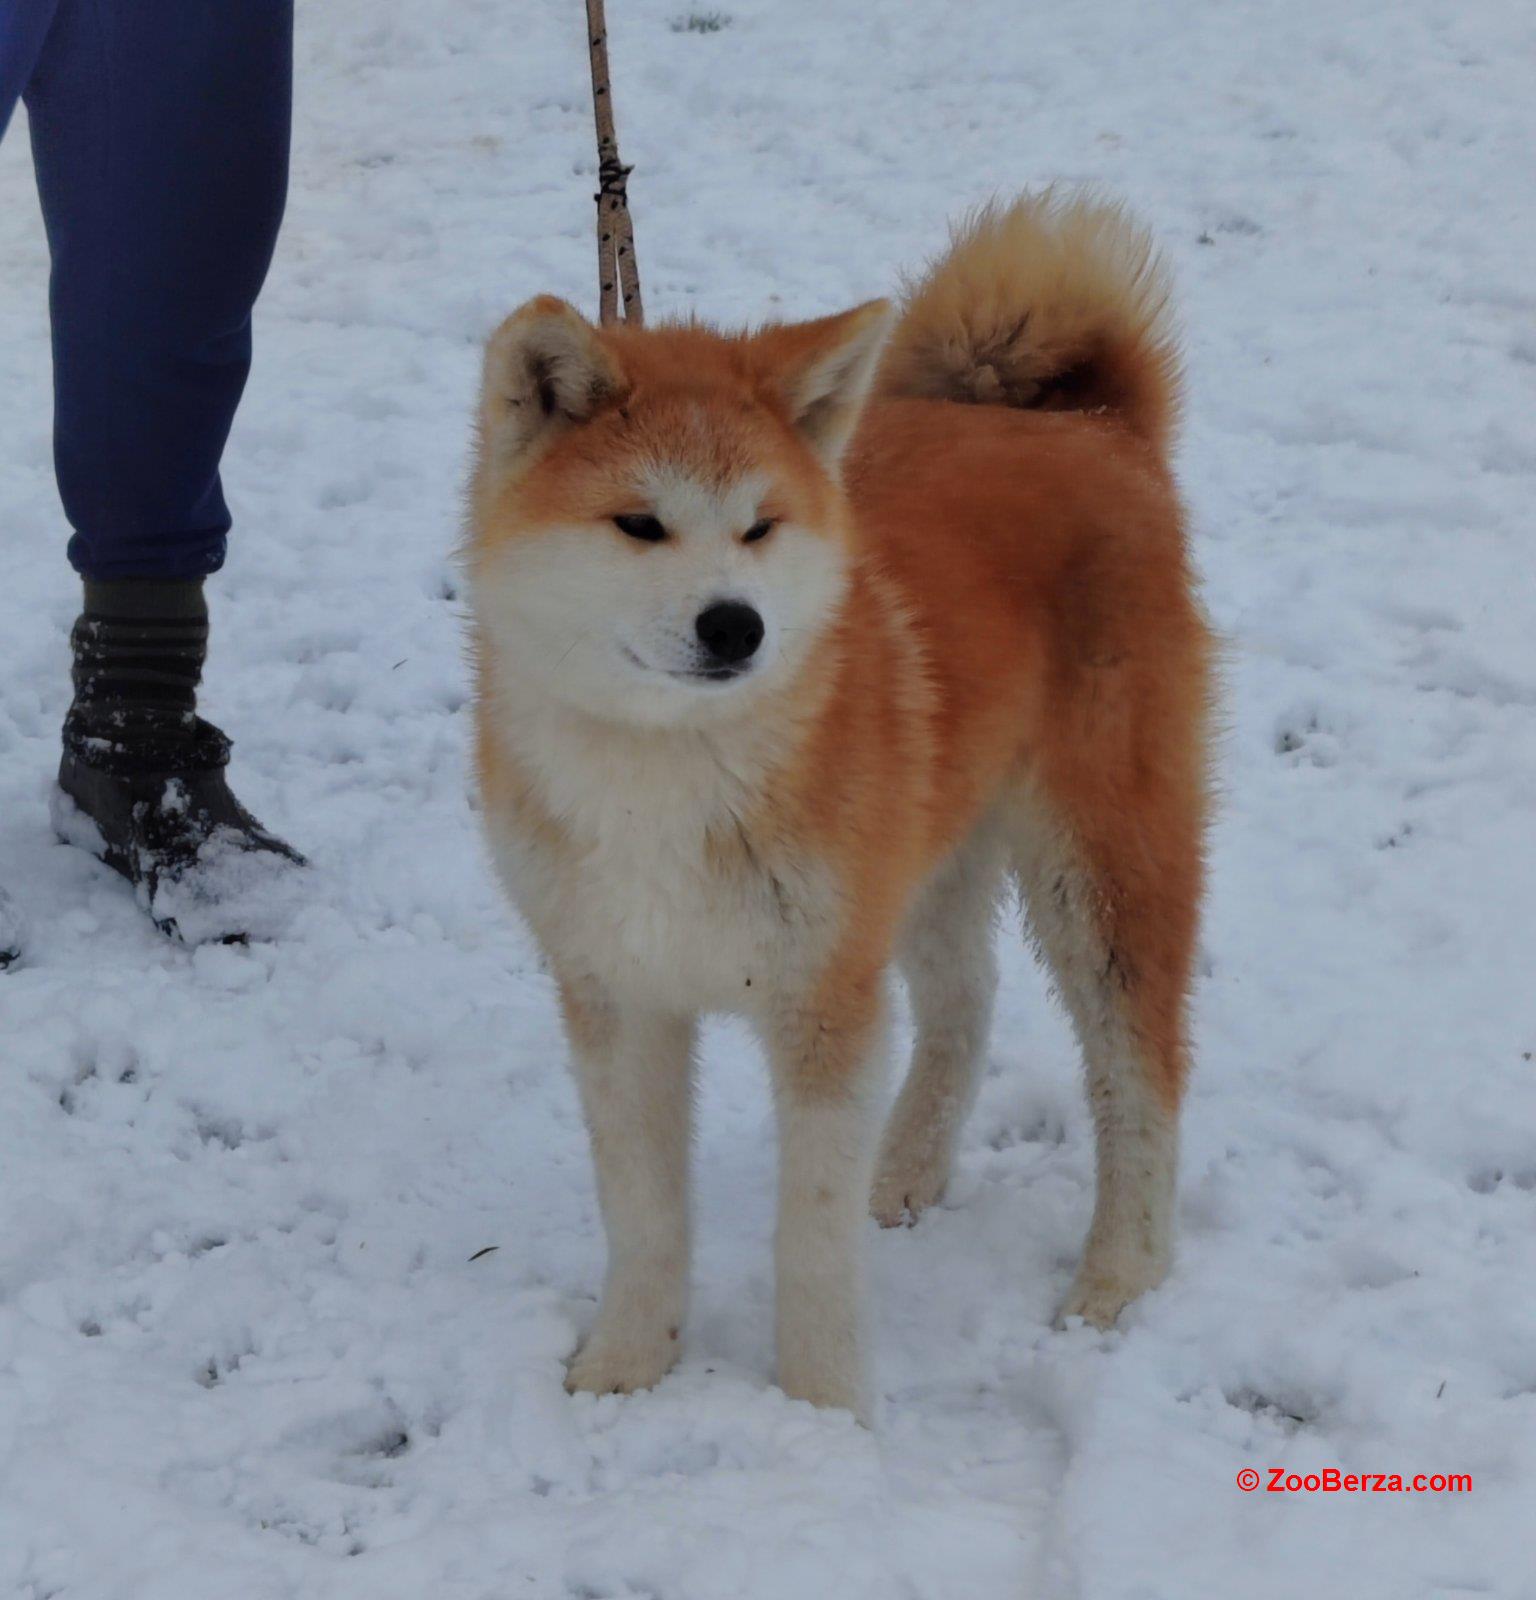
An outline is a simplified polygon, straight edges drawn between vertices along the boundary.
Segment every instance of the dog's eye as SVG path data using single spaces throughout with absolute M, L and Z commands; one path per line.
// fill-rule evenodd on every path
M 753 543 L 758 542 L 765 538 L 777 524 L 774 518 L 764 518 L 753 524 L 743 536 L 743 543 Z
M 650 514 L 621 514 L 613 517 L 613 521 L 618 528 L 628 536 L 646 542 L 660 542 L 667 538 L 667 530 L 659 519 Z

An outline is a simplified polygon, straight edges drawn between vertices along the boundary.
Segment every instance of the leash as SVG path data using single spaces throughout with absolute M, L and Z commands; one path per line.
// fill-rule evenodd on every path
M 619 321 L 621 295 L 623 320 L 639 328 L 644 321 L 632 222 L 628 206 L 627 179 L 633 168 L 623 165 L 619 159 L 610 85 L 604 0 L 586 0 L 586 8 L 598 155 L 597 232 L 601 323 L 610 324 Z

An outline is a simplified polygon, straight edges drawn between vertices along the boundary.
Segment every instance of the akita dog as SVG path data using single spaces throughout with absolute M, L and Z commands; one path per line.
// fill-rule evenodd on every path
M 526 303 L 489 340 L 469 506 L 480 786 L 496 866 L 556 976 L 591 1141 L 610 1257 L 598 1319 L 568 1373 L 572 1390 L 630 1391 L 656 1384 L 676 1360 L 687 1298 L 691 1081 L 699 1013 L 741 1012 L 760 1032 L 771 1068 L 781 1146 L 776 1249 L 778 1378 L 788 1394 L 868 1416 L 860 1265 L 865 1213 L 894 1225 L 939 1198 L 983 1062 L 994 986 L 993 910 L 1011 878 L 1080 1039 L 1097 1139 L 1097 1198 L 1082 1264 L 1060 1310 L 1102 1326 L 1163 1277 L 1170 1259 L 1178 1109 L 1188 1061 L 1187 1010 L 1201 896 L 1212 642 L 1196 599 L 1169 453 L 1178 383 L 1164 275 L 1145 236 L 1114 206 L 1046 193 L 978 213 L 896 314 L 883 300 L 811 322 L 726 334 L 695 324 L 597 328 L 553 297 Z M 905 973 L 917 1031 L 915 1058 L 881 1141 L 887 973 Z

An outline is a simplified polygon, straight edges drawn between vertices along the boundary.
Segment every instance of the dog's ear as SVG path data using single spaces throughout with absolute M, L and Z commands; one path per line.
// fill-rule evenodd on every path
M 540 296 L 526 303 L 504 321 L 488 341 L 485 353 L 480 411 L 482 447 L 504 461 L 514 460 L 556 428 L 586 421 L 604 403 L 618 396 L 624 385 L 620 369 L 593 326 L 567 303 L 553 296 Z
M 874 300 L 840 314 L 808 322 L 767 328 L 756 339 L 774 389 L 788 410 L 791 422 L 829 466 L 835 467 L 863 409 L 893 317 L 890 301 Z

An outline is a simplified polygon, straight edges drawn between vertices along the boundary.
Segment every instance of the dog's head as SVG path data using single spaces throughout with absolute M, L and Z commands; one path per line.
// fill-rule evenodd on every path
M 494 640 L 498 664 L 521 682 L 606 720 L 652 725 L 702 723 L 744 708 L 743 697 L 789 679 L 814 654 L 836 612 L 846 584 L 847 524 L 838 466 L 867 394 L 891 315 L 886 302 L 873 302 L 832 318 L 727 336 L 691 324 L 646 330 L 595 328 L 564 302 L 543 296 L 522 306 L 487 344 L 471 502 L 471 552 L 478 626 Z

